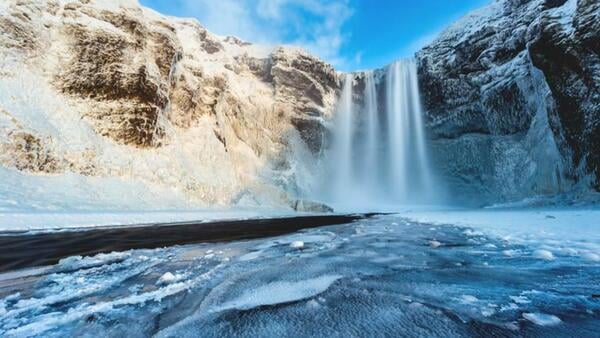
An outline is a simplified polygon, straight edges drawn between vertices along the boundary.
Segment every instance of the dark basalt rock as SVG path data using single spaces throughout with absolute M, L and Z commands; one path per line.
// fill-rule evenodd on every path
M 559 21 L 564 19 L 551 13 L 542 12 L 536 35 L 529 45 L 529 49 L 533 64 L 543 71 L 557 105 L 557 112 L 566 140 L 573 152 L 573 159 L 576 165 L 584 164 L 589 172 L 595 173 L 596 177 L 600 179 L 600 40 L 600 2 L 592 0 L 580 0 L 577 4 L 577 9 L 571 25 L 561 25 Z M 600 181 L 596 179 L 596 188 L 600 190 Z
M 522 11 L 513 11 L 511 2 L 505 2 L 503 12 L 482 20 L 472 32 L 466 26 L 463 33 L 460 28 L 442 34 L 440 38 L 419 52 L 417 58 L 419 69 L 419 79 L 424 107 L 427 112 L 434 138 L 441 137 L 452 138 L 468 133 L 477 133 L 506 135 L 526 131 L 530 124 L 534 113 L 524 106 L 523 94 L 519 86 L 519 80 L 529 75 L 524 67 L 527 62 L 525 54 L 525 27 L 535 18 L 530 15 L 524 15 Z
M 575 182 L 590 173 L 600 177 L 600 2 L 593 0 L 580 0 L 576 2 L 561 0 L 504 0 L 492 4 L 486 9 L 470 15 L 445 31 L 435 41 L 418 52 L 416 56 L 419 69 L 419 80 L 431 138 L 446 152 L 464 153 L 462 147 L 477 140 L 480 154 L 492 152 L 490 144 L 518 145 L 525 154 L 536 144 L 526 137 L 532 133 L 532 128 L 540 128 L 536 120 L 545 120 L 566 165 L 584 170 L 565 169 L 563 173 Z M 490 185 L 489 179 L 504 170 L 501 155 L 487 163 L 474 167 L 456 169 L 453 173 L 474 184 Z M 468 135 L 481 135 L 468 141 L 458 141 Z M 541 161 L 531 166 L 540 168 Z M 596 188 L 600 190 L 600 183 L 596 179 Z M 443 140 L 457 140 L 449 143 Z

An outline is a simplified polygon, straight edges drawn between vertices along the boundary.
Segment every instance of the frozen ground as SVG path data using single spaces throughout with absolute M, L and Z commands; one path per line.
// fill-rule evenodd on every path
M 189 202 L 174 189 L 158 188 L 139 181 L 114 178 L 102 178 L 71 174 L 56 176 L 34 176 L 7 169 L 0 166 L 0 232 L 15 231 L 40 231 L 107 226 L 131 225 L 194 221 L 203 221 L 285 216 L 293 213 L 292 208 L 247 206 L 217 207 L 201 209 Z
M 180 222 L 205 222 L 217 220 L 235 220 L 302 215 L 289 210 L 261 209 L 250 210 L 246 209 L 234 209 L 228 210 L 209 209 L 205 210 L 141 211 L 59 211 L 54 212 L 46 211 L 21 212 L 9 211 L 0 211 L 0 232 L 29 231 L 35 232 L 82 229 L 106 226 L 131 226 L 149 224 Z
M 420 210 L 416 209 L 403 211 L 402 215 L 412 221 L 439 225 L 448 224 L 474 228 L 467 234 L 474 235 L 485 234 L 515 244 L 525 245 L 548 251 L 557 251 L 576 256 L 586 256 L 590 259 L 600 261 L 600 228 L 600 207 L 587 207 L 507 208 L 493 208 L 465 210 L 461 209 Z
M 124 336 L 133 337 L 155 335 L 159 337 L 226 336 L 266 337 L 281 336 L 438 336 L 595 336 L 600 329 L 600 267 L 597 237 L 574 236 L 552 243 L 550 238 L 531 231 L 520 236 L 502 237 L 489 222 L 483 227 L 416 223 L 392 214 L 352 223 L 309 230 L 281 237 L 220 244 L 192 245 L 152 250 L 135 250 L 83 258 L 73 257 L 65 259 L 55 266 L 0 275 L 0 336 Z M 550 229 L 565 227 L 564 233 L 579 233 L 577 221 L 585 218 L 588 211 L 580 210 L 583 218 L 566 218 L 574 222 L 552 225 L 551 221 L 568 214 L 517 214 L 503 218 L 517 229 L 519 224 Z M 410 218 L 445 223 L 474 224 L 486 219 L 500 222 L 502 214 L 489 213 L 487 218 L 460 218 L 458 213 L 438 220 L 435 212 L 407 213 Z M 591 235 L 594 214 L 588 216 Z

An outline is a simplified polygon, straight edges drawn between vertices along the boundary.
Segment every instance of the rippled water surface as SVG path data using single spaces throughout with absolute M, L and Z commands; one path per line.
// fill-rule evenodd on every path
M 154 335 L 161 337 L 232 336 L 262 337 L 285 336 L 440 336 L 598 336 L 600 324 L 600 263 L 557 244 L 553 251 L 489 237 L 470 228 L 412 223 L 395 216 L 381 216 L 346 224 L 313 229 L 279 237 L 231 243 L 194 245 L 68 258 L 49 268 L 0 275 L 0 336 L 105 336 L 140 337 Z

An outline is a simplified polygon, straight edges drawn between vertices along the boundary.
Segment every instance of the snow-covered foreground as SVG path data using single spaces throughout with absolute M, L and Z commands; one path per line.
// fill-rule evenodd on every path
M 134 226 L 152 224 L 183 222 L 204 222 L 224 220 L 236 220 L 279 217 L 302 215 L 291 210 L 261 209 L 236 209 L 228 210 L 208 209 L 206 210 L 184 210 L 162 211 L 106 211 L 92 212 L 86 211 L 28 212 L 0 212 L 0 232 L 13 232 L 17 231 L 46 232 L 65 230 L 81 230 L 109 226 Z
M 525 245 L 548 251 L 557 251 L 569 255 L 586 257 L 591 260 L 600 261 L 600 208 L 583 207 L 575 208 L 549 207 L 545 208 L 497 208 L 464 210 L 458 209 L 432 211 L 415 209 L 402 211 L 402 215 L 411 221 L 438 225 L 451 224 L 476 229 L 467 234 L 473 235 L 486 234 L 514 244 Z
M 278 336 L 470 336 L 594 336 L 600 328 L 600 267 L 597 237 L 590 238 L 587 247 L 582 237 L 571 243 L 574 237 L 550 244 L 547 237 L 534 242 L 535 232 L 530 232 L 530 241 L 513 241 L 513 237 L 497 237 L 490 224 L 481 228 L 411 222 L 394 214 L 341 225 L 312 229 L 280 237 L 231 243 L 192 245 L 151 250 L 141 250 L 64 259 L 56 266 L 0 275 L 0 336 L 156 336 L 160 337 L 225 336 L 269 337 Z M 577 233 L 578 224 L 562 224 Z M 410 218 L 426 217 L 411 213 Z

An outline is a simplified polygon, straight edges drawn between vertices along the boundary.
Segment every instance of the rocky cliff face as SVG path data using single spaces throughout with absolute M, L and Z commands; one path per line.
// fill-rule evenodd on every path
M 304 210 L 324 207 L 297 199 L 317 183 L 319 157 L 327 146 L 327 121 L 331 119 L 342 78 L 330 65 L 298 49 L 283 47 L 268 49 L 233 38 L 215 36 L 195 21 L 163 16 L 140 6 L 135 0 L 11 0 L 0 2 L 0 209 L 59 208 L 171 208 L 213 206 L 285 206 Z M 488 6 L 461 19 L 416 55 L 422 96 L 435 166 L 458 200 L 493 203 L 572 191 L 575 185 L 595 184 L 600 189 L 600 60 L 600 4 L 593 0 L 496 0 Z M 355 104 L 363 106 L 364 73 L 356 73 Z M 375 71 L 376 91 L 385 92 L 385 70 Z
M 299 189 L 297 156 L 309 157 L 321 148 L 324 130 L 321 122 L 330 117 L 339 85 L 338 76 L 331 66 L 300 50 L 284 47 L 270 50 L 241 41 L 237 38 L 214 36 L 195 21 L 166 17 L 142 7 L 134 0 L 103 1 L 97 0 L 8 0 L 0 5 L 0 162 L 3 166 L 58 182 L 64 175 L 75 175 L 84 186 L 88 177 L 114 178 L 140 182 L 139 197 L 160 202 L 166 190 L 194 206 L 206 206 L 239 204 L 296 205 L 294 199 Z M 159 195 L 147 197 L 145 186 L 161 187 Z M 0 207 L 13 203 L 19 198 L 6 193 Z M 93 191 L 87 197 L 91 200 L 106 192 Z M 176 201 L 163 207 L 181 206 Z
M 598 1 L 576 0 L 498 0 L 460 20 L 417 54 L 421 90 L 433 141 L 434 157 L 453 187 L 461 191 L 487 197 L 489 201 L 517 199 L 540 194 L 555 194 L 572 188 L 572 184 L 599 177 L 600 96 L 598 87 L 600 76 L 600 62 L 598 50 L 600 31 L 598 24 L 600 9 Z
M 600 191 L 600 2 L 591 0 L 567 1 L 546 1 L 543 6 L 543 10 L 531 36 L 531 41 L 528 47 L 533 64 L 543 72 L 556 104 L 556 114 L 554 119 L 557 123 L 552 126 L 555 131 L 562 127 L 564 138 L 573 153 L 573 164 L 587 169 L 596 175 L 595 187 Z

